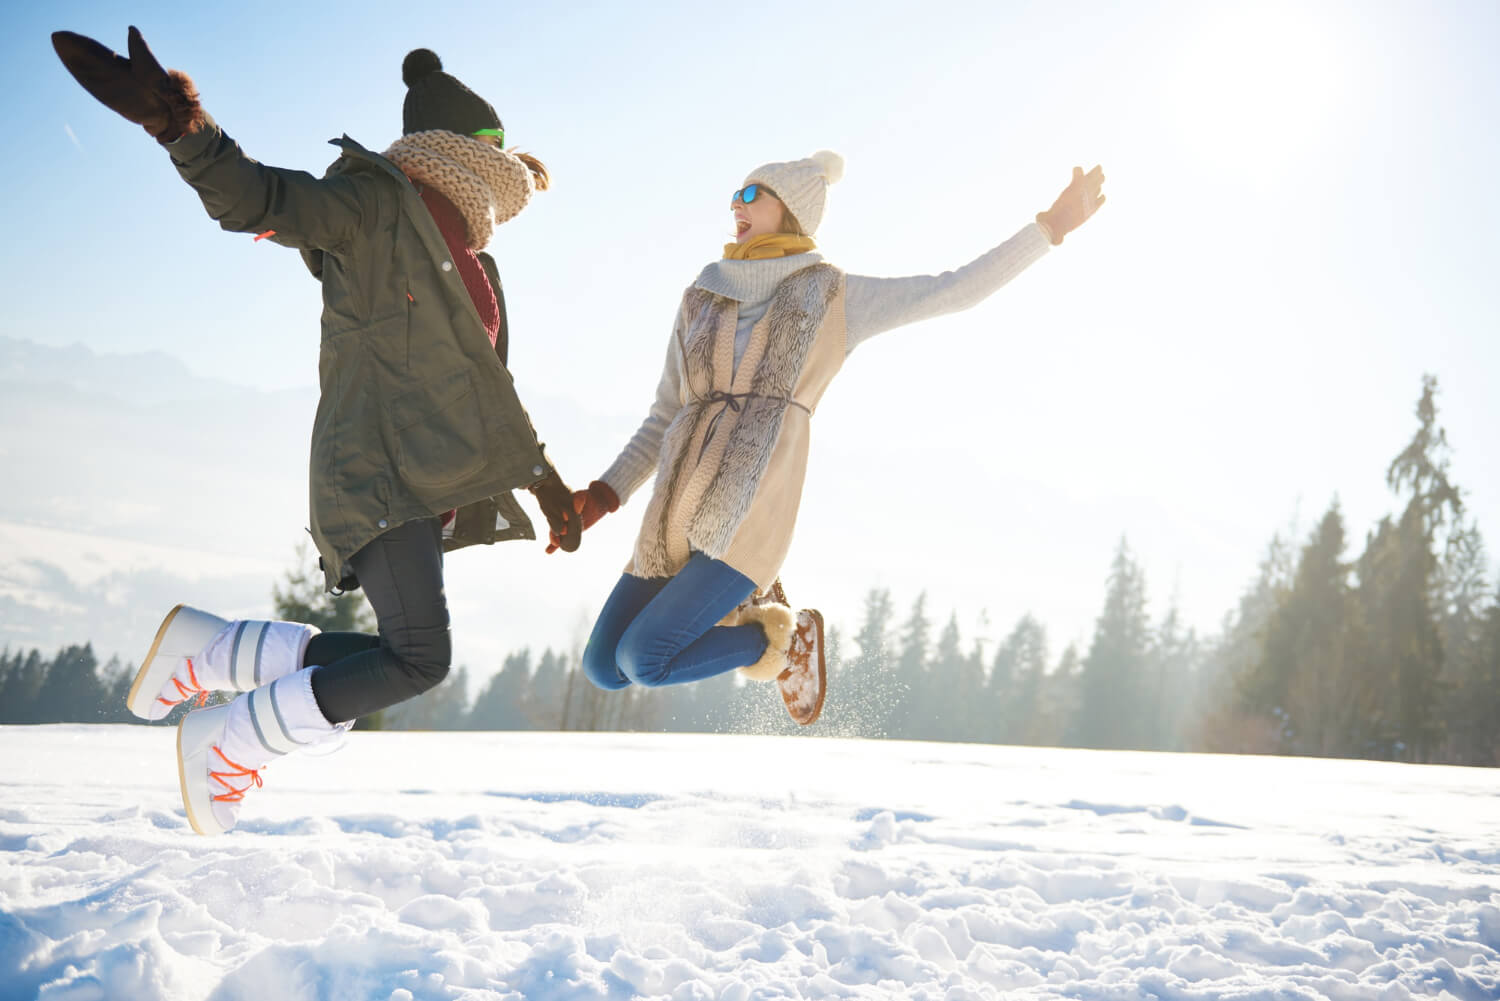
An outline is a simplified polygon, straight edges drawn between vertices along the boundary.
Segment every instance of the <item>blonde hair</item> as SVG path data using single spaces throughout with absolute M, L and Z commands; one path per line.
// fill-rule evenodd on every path
M 533 186 L 535 190 L 540 191 L 548 190 L 550 186 L 550 174 L 547 168 L 539 159 L 532 155 L 518 150 L 512 150 L 511 152 L 526 166 L 533 176 Z
M 758 183 L 760 190 L 776 199 L 782 205 L 782 214 L 777 232 L 800 236 L 807 235 L 785 202 L 774 190 L 764 183 Z

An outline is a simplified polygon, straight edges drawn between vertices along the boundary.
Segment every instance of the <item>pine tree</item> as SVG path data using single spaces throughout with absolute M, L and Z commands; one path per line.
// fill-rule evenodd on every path
M 327 591 L 324 577 L 306 544 L 302 543 L 298 547 L 295 566 L 286 572 L 283 585 L 273 584 L 273 603 L 276 616 L 281 619 L 309 624 L 325 632 L 349 631 L 375 633 L 377 629 L 375 616 L 361 590 L 336 594 Z
M 475 698 L 464 728 L 476 730 L 520 730 L 531 729 L 527 708 L 531 684 L 531 653 L 529 647 L 507 655 L 500 671 L 493 675 Z
M 1383 676 L 1386 707 L 1381 719 L 1390 730 L 1373 750 L 1379 755 L 1415 761 L 1425 761 L 1444 736 L 1438 712 L 1443 655 L 1437 608 L 1437 548 L 1440 532 L 1463 515 L 1461 492 L 1449 479 L 1447 433 L 1437 426 L 1436 378 L 1427 374 L 1416 409 L 1418 432 L 1387 469 L 1387 482 L 1393 491 L 1407 493 L 1407 505 L 1396 522 L 1383 521 L 1359 562 L 1360 589 L 1373 665 Z
M 532 678 L 528 715 L 532 729 L 545 730 L 560 730 L 565 707 L 569 666 L 564 658 L 549 647 L 544 650 Z
M 309 624 L 324 632 L 349 632 L 376 633 L 378 628 L 374 614 L 361 590 L 335 594 L 327 591 L 325 577 L 304 541 L 298 545 L 296 565 L 285 573 L 284 586 L 273 584 L 272 596 L 275 616 L 279 619 Z M 384 710 L 358 718 L 354 727 L 360 731 L 384 728 Z
M 411 699 L 382 711 L 383 728 L 395 730 L 451 730 L 464 728 L 469 713 L 468 694 L 468 673 L 466 667 L 460 666 L 453 670 L 442 683 Z
M 1440 681 L 1447 733 L 1442 760 L 1459 764 L 1491 764 L 1499 720 L 1493 713 L 1497 696 L 1487 669 L 1487 629 L 1494 595 L 1487 586 L 1488 563 L 1484 543 L 1476 524 L 1459 524 L 1449 536 L 1439 571 L 1439 595 L 1440 635 L 1445 658 Z
M 987 702 L 991 709 L 991 717 L 988 723 L 986 741 L 993 743 L 1009 743 L 1013 741 L 1014 729 L 1012 716 L 1017 702 L 1017 687 L 1020 670 L 1021 643 L 1017 634 L 1021 628 L 1020 623 L 998 646 L 989 669 L 986 684 Z
M 1497 583 L 1494 600 L 1487 610 L 1475 665 L 1471 675 L 1471 690 L 1474 696 L 1469 718 L 1472 722 L 1467 749 L 1470 764 L 1492 766 L 1500 766 L 1500 582 Z
M 34 649 L 24 655 L 17 650 L 3 679 L 3 686 L 0 690 L 0 723 L 32 723 L 42 721 L 38 713 L 38 696 L 46 676 L 48 664 L 42 658 L 39 650 Z
M 117 655 L 112 657 L 98 672 L 103 690 L 103 706 L 98 722 L 115 723 L 136 723 L 140 722 L 127 707 L 126 703 L 129 690 L 133 683 L 136 672 L 134 665 L 122 663 Z
M 1293 527 L 1285 534 L 1277 531 L 1270 540 L 1255 577 L 1239 600 L 1238 608 L 1226 615 L 1219 634 L 1205 656 L 1196 681 L 1188 749 L 1216 753 L 1271 753 L 1280 747 L 1280 726 L 1268 714 L 1260 714 L 1248 709 L 1241 693 L 1251 674 L 1260 668 L 1268 623 L 1291 589 L 1297 555 L 1288 540 L 1295 535 Z
M 98 663 L 90 643 L 82 646 L 73 645 L 62 649 L 47 668 L 36 697 L 35 710 L 38 722 L 96 722 L 105 711 L 105 688 L 98 675 Z
M 1095 632 L 1082 672 L 1082 699 L 1072 738 L 1075 743 L 1087 747 L 1132 749 L 1143 746 L 1149 711 L 1144 699 L 1147 645 L 1149 638 L 1144 574 L 1134 560 L 1125 540 L 1121 540 L 1112 565 L 1104 609 L 1097 622 Z
M 993 742 L 992 733 L 994 729 L 995 714 L 988 687 L 988 669 L 985 662 L 983 638 L 976 638 L 962 661 L 963 685 L 958 697 L 964 721 L 964 728 L 970 739 L 979 742 Z M 981 616 L 981 626 L 987 620 L 987 616 Z
M 1160 750 L 1182 750 L 1185 746 L 1190 707 L 1193 701 L 1196 675 L 1201 658 L 1200 644 L 1194 631 L 1183 626 L 1175 598 L 1171 608 L 1152 634 L 1148 655 L 1148 667 L 1151 689 L 1147 696 L 1148 704 L 1154 708 L 1151 714 L 1152 726 L 1147 734 L 1148 746 Z
M 997 649 L 987 682 L 985 703 L 993 714 L 992 736 L 984 738 L 993 742 L 1035 744 L 1056 742 L 1059 723 L 1044 702 L 1044 691 L 1047 685 L 1047 644 L 1045 628 L 1032 616 L 1027 614 L 1022 616 Z
M 892 722 L 897 731 L 906 737 L 914 739 L 929 739 L 936 736 L 937 712 L 933 693 L 928 684 L 931 624 L 925 612 L 926 593 L 922 592 L 918 596 L 907 619 L 901 627 L 898 653 L 895 661 L 894 682 L 905 695 L 899 707 L 892 715 Z
M 931 739 L 970 741 L 977 739 L 978 720 L 974 711 L 976 698 L 982 686 L 982 678 L 968 676 L 968 658 L 962 653 L 960 632 L 955 612 L 951 615 L 940 636 L 925 674 L 924 683 Z
M 1341 511 L 1336 499 L 1303 549 L 1293 583 L 1268 622 L 1262 656 L 1256 669 L 1241 679 L 1241 692 L 1250 710 L 1274 717 L 1280 725 L 1280 751 L 1328 756 L 1358 754 L 1369 739 L 1366 722 L 1374 709 L 1371 697 L 1372 688 L 1361 676 L 1366 663 L 1350 578 L 1351 566 L 1342 558 L 1347 543 Z
M 0 725 L 11 721 L 9 717 L 16 707 L 11 706 L 8 696 L 8 689 L 12 673 L 20 664 L 20 656 L 19 652 L 13 658 L 8 649 L 0 649 Z
M 837 690 L 839 695 L 824 708 L 830 723 L 836 722 L 866 735 L 907 736 L 903 728 L 909 713 L 907 702 L 914 694 L 906 689 L 898 677 L 895 657 L 892 653 L 891 626 L 894 610 L 889 589 L 872 589 L 866 594 L 861 624 L 853 639 L 857 652 L 841 658 L 839 670 L 829 683 L 830 691 Z
M 1065 648 L 1053 670 L 1048 674 L 1042 692 L 1039 733 L 1034 743 L 1045 746 L 1065 746 L 1069 735 L 1074 730 L 1081 704 L 1082 662 L 1075 645 L 1070 644 Z

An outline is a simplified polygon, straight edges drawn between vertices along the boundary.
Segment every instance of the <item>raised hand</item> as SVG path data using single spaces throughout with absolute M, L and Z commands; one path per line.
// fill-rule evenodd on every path
M 581 518 L 581 532 L 591 527 L 606 514 L 617 510 L 620 502 L 614 490 L 606 483 L 600 480 L 595 480 L 584 490 L 575 491 L 573 495 L 573 507 Z M 546 549 L 548 555 L 560 548 L 560 541 L 557 535 L 553 534 Z
M 56 31 L 51 35 L 54 48 L 67 69 L 92 96 L 128 120 L 140 125 L 154 138 L 163 143 L 171 142 L 200 127 L 203 119 L 197 91 L 191 79 L 184 72 L 165 70 L 152 54 L 137 28 L 130 26 L 128 34 L 128 58 L 119 55 L 93 39 L 68 31 Z
M 1097 165 L 1086 174 L 1081 167 L 1074 166 L 1071 181 L 1048 210 L 1037 214 L 1036 220 L 1044 225 L 1050 233 L 1051 244 L 1060 245 L 1065 235 L 1082 225 L 1106 201 L 1101 189 L 1104 178 L 1101 166 Z

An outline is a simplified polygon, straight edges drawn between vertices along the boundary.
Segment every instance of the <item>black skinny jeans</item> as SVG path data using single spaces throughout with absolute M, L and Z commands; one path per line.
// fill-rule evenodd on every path
M 323 715 L 332 723 L 346 722 L 404 701 L 437 686 L 448 674 L 451 662 L 450 618 L 444 589 L 441 523 L 437 517 L 408 522 L 379 536 L 351 558 L 352 568 L 376 615 L 379 636 L 353 632 L 326 632 L 313 637 L 304 656 L 304 666 L 316 667 L 311 676 L 312 692 Z

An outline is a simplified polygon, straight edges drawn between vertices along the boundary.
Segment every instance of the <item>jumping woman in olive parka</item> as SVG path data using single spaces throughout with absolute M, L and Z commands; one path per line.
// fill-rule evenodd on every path
M 296 622 L 232 621 L 179 604 L 162 623 L 129 693 L 129 708 L 144 719 L 160 719 L 182 702 L 223 690 L 243 692 L 229 703 L 187 713 L 178 727 L 179 777 L 188 819 L 199 833 L 220 833 L 234 826 L 244 794 L 261 784 L 260 769 L 279 756 L 334 738 L 359 717 L 416 696 L 444 679 L 451 663 L 449 616 L 443 585 L 443 553 L 470 544 L 536 536 L 510 489 L 531 489 L 563 549 L 576 549 L 581 531 L 570 492 L 544 454 L 506 368 L 504 303 L 493 261 L 481 253 L 496 225 L 514 217 L 549 180 L 540 160 L 505 149 L 502 123 L 492 106 L 448 73 L 432 51 L 416 49 L 404 60 L 403 136 L 378 155 L 346 137 L 333 141 L 342 154 L 322 179 L 251 160 L 201 107 L 192 81 L 179 71 L 165 72 L 132 26 L 126 58 L 79 34 L 56 32 L 52 43 L 65 65 L 90 94 L 155 137 L 220 226 L 300 250 L 322 287 L 321 395 L 311 437 L 310 526 L 330 588 L 362 586 L 377 617 L 379 634 L 326 633 Z

